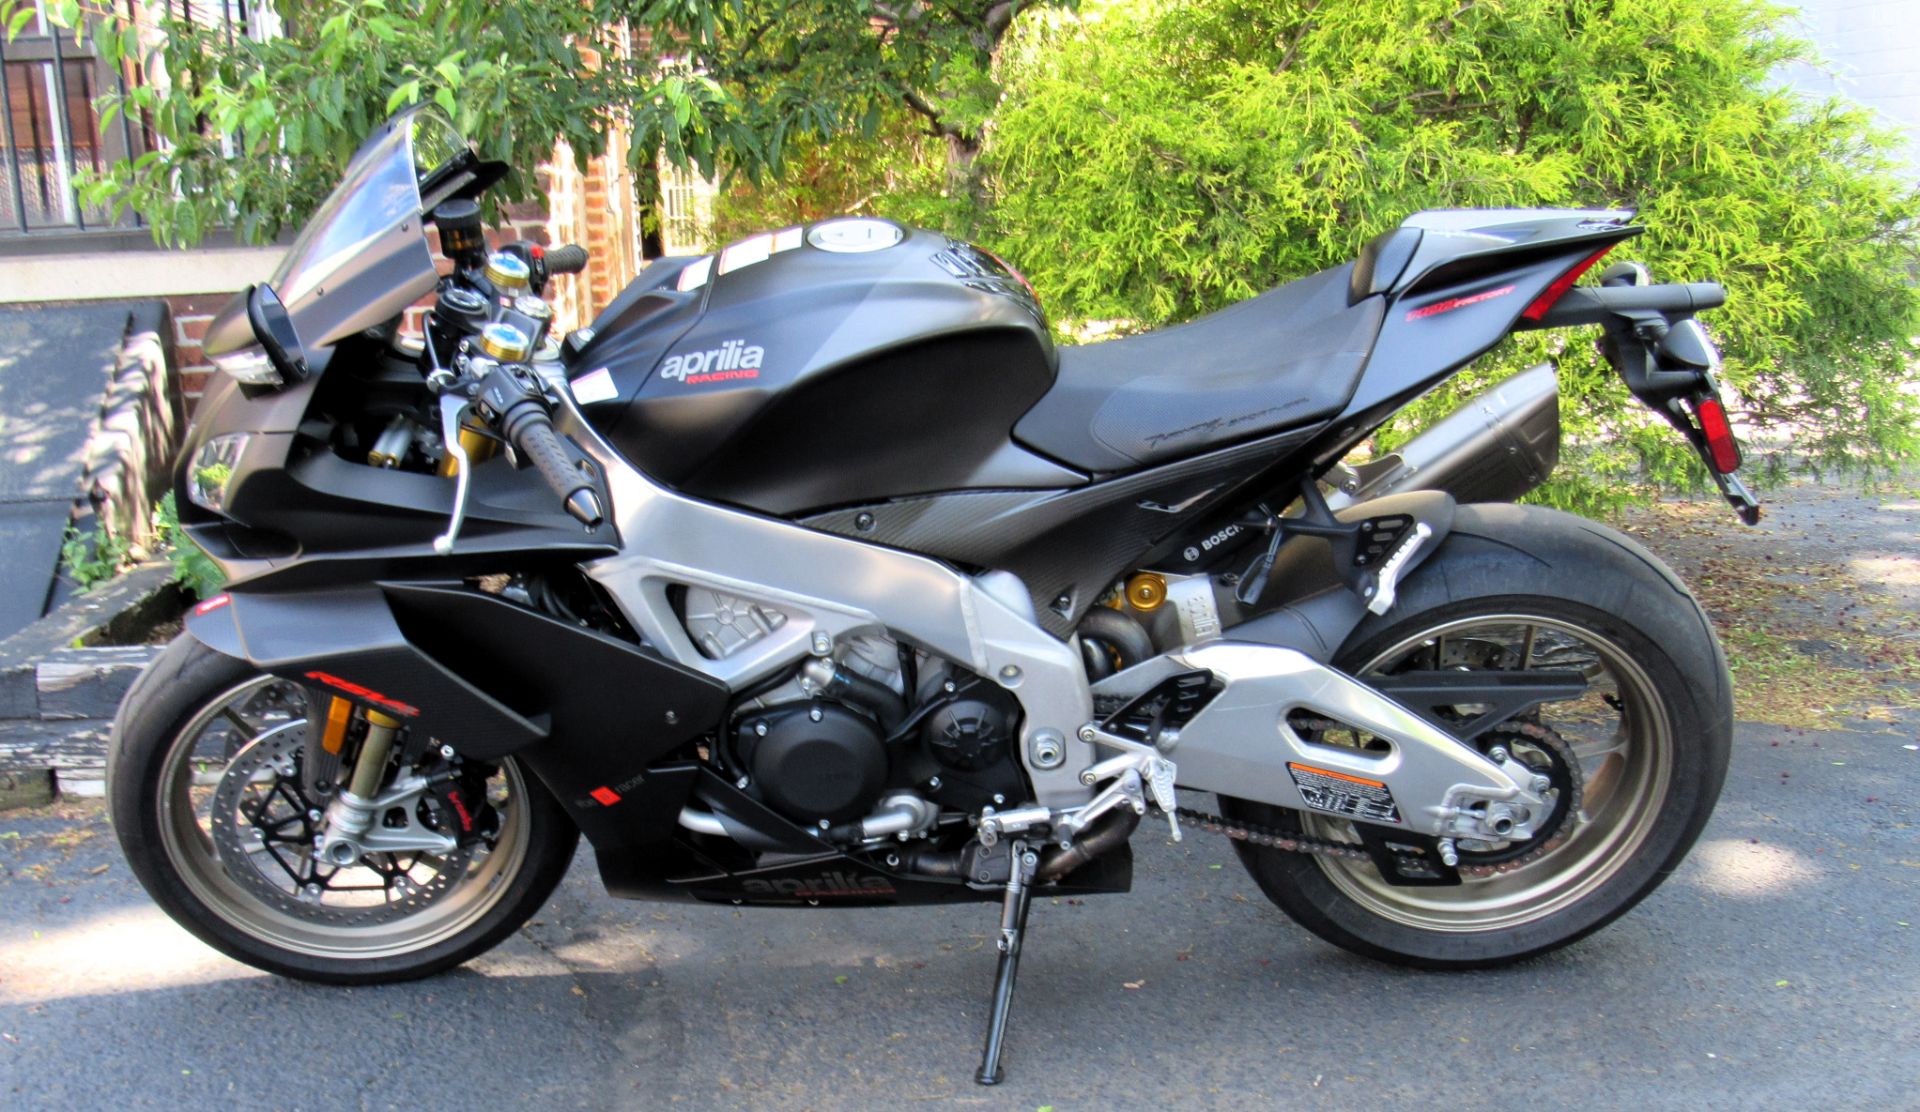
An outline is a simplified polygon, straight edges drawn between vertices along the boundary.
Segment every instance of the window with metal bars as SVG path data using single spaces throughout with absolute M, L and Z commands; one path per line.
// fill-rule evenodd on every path
M 103 93 L 124 94 L 150 77 L 136 69 L 118 70 L 98 60 L 89 28 L 77 37 L 47 20 L 43 0 L 34 0 L 34 15 L 11 42 L 0 33 L 0 238 L 84 233 L 141 228 L 144 222 L 131 210 L 115 218 L 109 207 L 85 204 L 79 189 L 83 177 L 155 148 L 157 139 L 134 114 L 121 114 L 104 127 L 94 104 Z M 153 27 L 156 16 L 227 28 L 227 33 L 262 37 L 274 23 L 261 0 L 160 0 L 142 5 L 139 0 L 112 0 L 119 17 Z

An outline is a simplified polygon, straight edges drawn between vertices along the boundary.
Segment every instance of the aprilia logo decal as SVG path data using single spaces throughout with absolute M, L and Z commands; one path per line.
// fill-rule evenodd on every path
M 766 354 L 761 346 L 748 344 L 743 340 L 727 340 L 717 348 L 699 352 L 668 356 L 659 370 L 660 377 L 666 380 L 697 384 L 758 378 Z

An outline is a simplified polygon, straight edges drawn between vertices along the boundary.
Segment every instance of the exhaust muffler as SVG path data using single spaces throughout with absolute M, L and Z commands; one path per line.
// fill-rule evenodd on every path
M 1459 502 L 1513 502 L 1545 481 L 1558 461 L 1560 442 L 1557 373 L 1552 365 L 1544 363 L 1511 376 L 1478 395 L 1395 452 L 1358 467 L 1338 466 L 1325 477 L 1336 488 L 1327 501 L 1334 510 L 1384 495 L 1425 490 L 1443 491 Z

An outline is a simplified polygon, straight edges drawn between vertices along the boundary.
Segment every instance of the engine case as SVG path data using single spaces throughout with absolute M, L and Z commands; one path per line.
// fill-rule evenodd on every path
M 735 749 L 761 795 L 774 809 L 805 824 L 846 822 L 869 814 L 885 788 L 889 769 L 884 740 L 873 720 L 833 702 L 820 700 L 773 709 L 744 718 Z

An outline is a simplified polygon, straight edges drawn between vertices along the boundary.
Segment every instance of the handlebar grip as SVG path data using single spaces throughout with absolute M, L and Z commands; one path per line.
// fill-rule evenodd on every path
M 532 462 L 568 512 L 589 529 L 597 528 L 605 518 L 598 493 L 592 480 L 574 465 L 553 427 L 550 417 L 538 403 L 529 403 L 509 417 L 508 438 L 522 456 Z
M 579 273 L 586 267 L 589 257 L 587 250 L 579 245 L 569 244 L 548 250 L 545 254 L 545 261 L 549 274 Z

